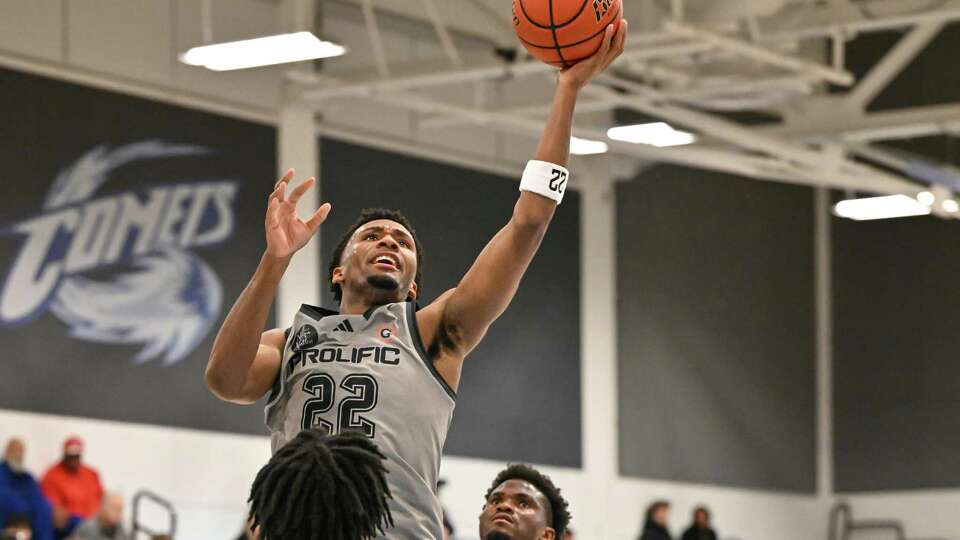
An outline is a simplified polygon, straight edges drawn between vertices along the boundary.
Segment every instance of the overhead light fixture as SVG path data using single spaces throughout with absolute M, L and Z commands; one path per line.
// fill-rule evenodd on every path
M 180 56 L 180 60 L 188 65 L 202 66 L 215 71 L 226 71 L 339 56 L 346 53 L 346 48 L 335 43 L 320 40 L 310 32 L 298 32 L 238 41 L 201 46 L 192 48 Z
M 893 195 L 889 196 L 845 200 L 836 204 L 834 208 L 835 214 L 839 216 L 859 221 L 926 215 L 931 214 L 931 208 L 906 195 Z
M 570 153 L 574 155 L 594 155 L 607 153 L 609 151 L 609 147 L 606 142 L 580 138 L 576 137 L 571 137 L 570 146 Z
M 951 214 L 956 213 L 960 210 L 960 204 L 955 200 L 951 199 L 947 199 L 942 202 L 942 207 L 944 211 Z
M 936 201 L 936 197 L 932 192 L 928 191 L 924 191 L 917 194 L 916 198 L 918 202 L 924 205 L 928 206 L 932 206 Z
M 607 135 L 614 140 L 638 144 L 646 144 L 662 148 L 674 146 L 688 145 L 696 142 L 697 138 L 693 134 L 675 129 L 667 123 L 661 122 L 614 127 L 608 130 Z

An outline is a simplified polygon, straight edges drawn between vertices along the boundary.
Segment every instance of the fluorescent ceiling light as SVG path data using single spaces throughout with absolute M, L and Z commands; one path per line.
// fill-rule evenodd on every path
M 224 71 L 339 56 L 346 52 L 346 48 L 334 43 L 320 40 L 310 32 L 299 32 L 290 34 L 275 35 L 247 40 L 222 43 L 192 48 L 180 56 L 180 60 L 188 65 L 202 66 L 215 71 Z
M 584 139 L 576 137 L 571 137 L 570 146 L 570 153 L 576 155 L 594 155 L 607 153 L 609 149 L 608 144 L 602 141 L 597 141 L 588 139 Z
M 913 198 L 905 195 L 888 196 L 846 200 L 837 203 L 834 208 L 836 215 L 858 221 L 927 215 L 931 213 L 930 207 L 919 202 Z
M 935 203 L 936 199 L 935 195 L 929 191 L 919 192 L 916 197 L 917 201 L 926 206 L 931 206 Z
M 666 147 L 692 144 L 697 140 L 695 135 L 687 132 L 676 130 L 668 124 L 663 122 L 650 123 L 615 127 L 608 130 L 607 136 L 615 140 L 637 144 L 646 144 L 658 147 Z
M 957 213 L 960 209 L 960 203 L 952 199 L 947 199 L 942 202 L 942 207 L 946 212 L 951 213 Z

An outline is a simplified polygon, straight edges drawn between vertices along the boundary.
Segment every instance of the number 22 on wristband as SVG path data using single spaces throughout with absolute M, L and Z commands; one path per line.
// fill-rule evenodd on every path
M 563 195 L 567 178 L 567 173 L 558 169 L 552 169 L 552 177 L 548 186 L 550 190 Z

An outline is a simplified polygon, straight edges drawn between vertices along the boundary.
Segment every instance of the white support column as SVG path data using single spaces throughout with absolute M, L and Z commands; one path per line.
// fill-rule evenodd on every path
M 607 501 L 596 508 L 613 508 L 608 500 L 613 494 L 613 487 L 618 475 L 618 443 L 617 370 L 615 200 L 613 175 L 610 160 L 598 161 L 577 169 L 581 198 L 581 369 L 582 437 L 583 467 L 591 495 L 596 501 Z M 591 531 L 591 538 L 608 538 L 609 515 L 578 515 L 578 530 Z
M 278 177 L 290 168 L 296 169 L 296 175 L 287 191 L 288 195 L 294 187 L 311 176 L 317 178 L 317 184 L 298 202 L 298 214 L 305 219 L 318 208 L 320 199 L 319 156 L 319 144 L 316 132 L 313 109 L 294 105 L 287 105 L 281 109 L 278 124 Z M 277 296 L 277 306 L 280 319 L 277 325 L 284 326 L 291 322 L 293 315 L 302 303 L 319 304 L 321 274 L 319 233 L 295 255 L 280 285 Z
M 318 207 L 320 202 L 321 180 L 319 172 L 319 140 L 316 133 L 315 108 L 304 106 L 289 91 L 285 104 L 280 108 L 277 137 L 278 177 L 291 168 L 296 169 L 296 175 L 287 190 L 288 195 L 298 185 L 312 176 L 317 179 L 316 185 L 302 197 L 297 206 L 297 213 L 303 218 L 309 217 Z M 277 296 L 278 326 L 285 327 L 291 323 L 294 315 L 302 303 L 319 305 L 321 297 L 320 292 L 321 273 L 319 233 L 295 255 L 280 284 Z M 285 0 L 283 4 L 284 23 L 288 31 L 315 31 L 315 8 L 313 0 Z M 313 74 L 312 63 L 301 63 L 297 69 L 303 73 Z
M 815 189 L 815 302 L 816 324 L 816 386 L 817 408 L 817 491 L 819 500 L 827 507 L 833 495 L 833 394 L 832 371 L 833 366 L 832 347 L 832 294 L 831 211 L 830 190 L 823 186 Z

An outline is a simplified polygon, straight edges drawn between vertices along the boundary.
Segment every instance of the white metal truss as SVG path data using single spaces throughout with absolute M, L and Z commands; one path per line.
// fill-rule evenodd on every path
M 960 125 L 960 104 L 868 113 L 865 107 L 952 21 L 960 20 L 960 0 L 945 0 L 933 11 L 925 0 L 876 0 L 857 2 L 789 3 L 776 15 L 739 21 L 746 31 L 730 32 L 730 24 L 718 29 L 699 25 L 681 0 L 671 2 L 673 20 L 664 20 L 658 32 L 631 34 L 629 48 L 611 71 L 586 90 L 578 113 L 594 113 L 624 107 L 663 119 L 699 133 L 699 142 L 687 147 L 663 149 L 608 140 L 605 125 L 577 125 L 576 136 L 606 141 L 613 151 L 648 161 L 666 161 L 761 178 L 881 193 L 911 193 L 921 189 L 915 181 L 847 158 L 846 147 L 866 141 L 956 131 Z M 434 0 L 420 0 L 446 56 L 446 64 L 431 62 L 408 66 L 387 66 L 381 38 L 377 38 L 374 0 L 361 0 L 379 76 L 297 78 L 300 102 L 319 111 L 337 99 L 362 97 L 418 113 L 421 130 L 466 124 L 477 125 L 496 131 L 538 135 L 549 107 L 546 102 L 479 105 L 476 100 L 440 99 L 429 89 L 471 82 L 480 85 L 509 80 L 512 84 L 550 74 L 552 68 L 533 60 L 477 62 L 460 53 Z M 859 33 L 901 28 L 909 33 L 858 83 L 844 65 L 844 43 Z M 709 111 L 734 111 L 760 108 L 783 117 L 783 124 L 750 128 Z M 826 94 L 827 83 L 853 88 L 847 94 Z M 485 0 L 470 0 L 473 5 L 484 5 Z

